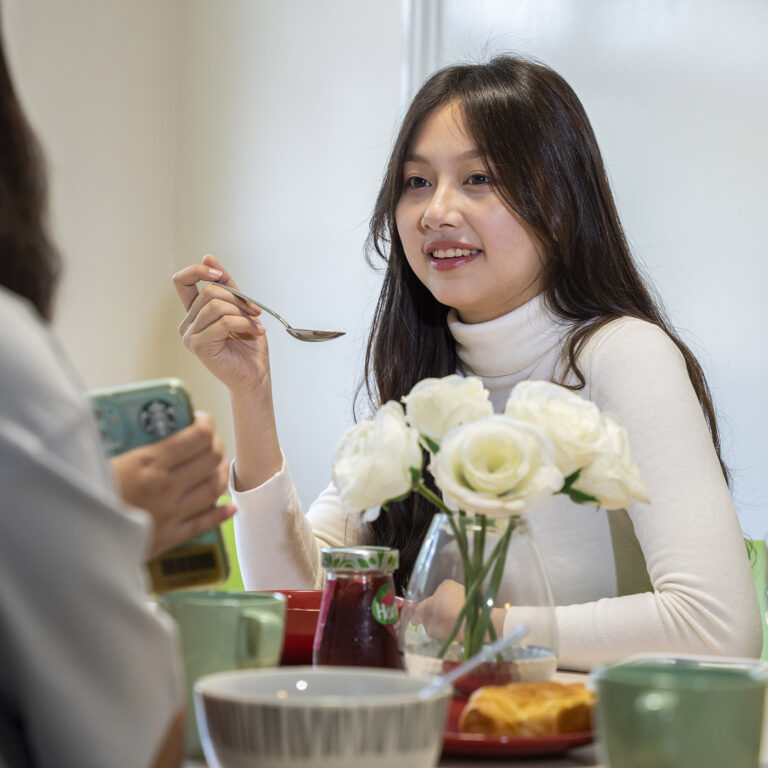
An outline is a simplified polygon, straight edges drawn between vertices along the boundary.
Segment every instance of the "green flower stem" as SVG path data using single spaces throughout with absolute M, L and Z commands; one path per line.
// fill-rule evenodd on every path
M 440 510 L 447 514 L 448 521 L 457 543 L 462 561 L 462 565 L 465 576 L 465 583 L 472 583 L 473 564 L 470 559 L 466 527 L 466 517 L 463 511 L 459 512 L 458 524 L 451 512 L 444 503 L 443 500 L 421 482 L 414 488 L 418 493 Z M 442 657 L 445 651 L 458 632 L 463 618 L 469 608 L 469 599 L 467 598 L 453 627 L 449 641 L 439 653 L 437 657 Z
M 463 659 L 469 659 L 482 645 L 482 635 L 478 642 L 477 633 L 484 628 L 478 626 L 484 611 L 482 590 L 477 590 L 471 604 L 468 609 L 467 626 L 467 632 L 464 646 Z M 473 552 L 471 573 L 464 574 L 466 583 L 471 583 L 475 575 L 482 570 L 487 524 L 487 517 L 475 514 L 473 522 L 476 529 L 473 538 Z
M 461 628 L 462 623 L 466 618 L 466 628 L 463 658 L 467 659 L 479 652 L 488 633 L 492 642 L 497 639 L 491 616 L 492 606 L 498 592 L 503 575 L 510 539 L 515 526 L 514 518 L 510 518 L 506 530 L 494 547 L 487 561 L 483 563 L 487 525 L 486 515 L 475 515 L 473 520 L 468 519 L 465 512 L 461 509 L 456 516 L 446 505 L 443 500 L 423 483 L 419 482 L 413 489 L 447 516 L 461 556 L 465 580 L 465 600 L 450 632 L 437 654 L 442 659 Z M 467 529 L 468 521 L 480 526 L 473 538 L 472 552 L 470 556 Z M 493 571 L 486 595 L 482 593 L 482 583 L 493 566 Z
M 503 536 L 495 545 L 488 559 L 482 568 L 480 572 L 473 576 L 471 583 L 467 580 L 464 605 L 456 619 L 453 627 L 448 637 L 444 642 L 437 654 L 437 658 L 443 658 L 447 650 L 460 630 L 461 624 L 467 614 L 468 608 L 474 600 L 477 593 L 480 589 L 484 580 L 500 553 L 503 542 Z M 466 627 L 470 631 L 471 627 Z
M 478 528 L 473 538 L 473 569 L 479 569 L 482 565 L 482 560 L 484 552 L 487 521 L 484 515 L 476 515 L 473 522 Z
M 503 577 L 507 554 L 512 534 L 516 526 L 516 521 L 514 517 L 510 517 L 501 540 L 501 547 L 492 573 L 483 607 L 483 616 L 479 624 L 483 631 L 475 642 L 480 642 L 477 648 L 478 652 L 482 646 L 486 630 L 489 632 L 491 643 L 497 639 L 491 616 L 493 606 Z M 503 660 L 500 655 L 496 658 L 500 664 Z
M 486 598 L 481 589 L 476 592 L 471 609 L 471 622 L 468 618 L 463 656 L 465 660 L 470 658 L 481 649 L 487 628 L 483 620 Z M 483 515 L 475 515 L 474 523 L 480 530 L 476 530 L 474 541 L 473 575 L 482 568 L 482 561 L 485 545 L 485 537 L 487 526 L 487 518 Z M 489 564 L 495 560 L 492 555 L 489 559 Z
M 460 519 L 461 524 L 457 526 L 453 516 L 449 516 L 448 520 L 457 542 L 462 560 L 462 564 L 465 574 L 472 569 L 468 550 L 468 544 L 464 522 Z
M 448 515 L 449 523 L 457 541 L 462 559 L 463 566 L 466 573 L 469 566 L 469 556 L 466 532 L 457 526 L 453 514 L 444 503 L 443 500 L 422 483 L 414 489 L 424 498 L 435 506 L 441 511 Z
M 489 615 L 492 608 L 487 603 L 495 602 L 504 572 L 504 568 L 506 564 L 506 558 L 512 534 L 516 526 L 516 521 L 514 517 L 510 517 L 507 524 L 506 530 L 502 536 L 499 554 L 490 580 L 487 595 L 486 610 Z
M 452 516 L 452 512 L 445 504 L 443 500 L 424 484 L 421 483 L 413 489 L 417 492 L 440 510 L 440 511 Z

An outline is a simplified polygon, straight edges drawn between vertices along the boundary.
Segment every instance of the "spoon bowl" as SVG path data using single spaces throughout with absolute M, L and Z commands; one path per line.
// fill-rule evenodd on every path
M 277 319 L 285 328 L 286 332 L 298 340 L 308 342 L 321 342 L 330 340 L 342 336 L 345 332 L 325 330 L 305 329 L 294 328 L 283 318 L 277 313 L 261 303 L 230 286 L 221 283 L 210 281 L 200 281 L 204 285 L 212 285 L 220 287 L 240 298 L 257 306 Z
M 289 326 L 286 330 L 291 336 L 302 341 L 311 342 L 320 342 L 330 340 L 342 336 L 345 332 L 325 330 L 297 329 Z

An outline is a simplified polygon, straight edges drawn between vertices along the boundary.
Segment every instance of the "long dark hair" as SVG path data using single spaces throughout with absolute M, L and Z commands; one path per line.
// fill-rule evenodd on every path
M 583 106 L 565 79 L 541 63 L 514 56 L 499 56 L 488 63 L 448 66 L 431 76 L 416 95 L 405 116 L 389 160 L 370 223 L 367 257 L 372 266 L 378 258 L 386 264 L 383 285 L 375 313 L 366 353 L 364 386 L 374 407 L 388 400 L 400 400 L 419 379 L 455 373 L 458 363 L 455 344 L 445 320 L 449 308 L 437 302 L 416 277 L 407 262 L 395 222 L 395 210 L 403 189 L 402 167 L 415 131 L 436 108 L 455 102 L 463 114 L 465 128 L 491 168 L 497 193 L 525 222 L 545 253 L 542 281 L 544 300 L 551 311 L 573 323 L 562 352 L 567 371 L 575 376 L 574 390 L 582 388 L 586 380 L 578 365 L 578 353 L 597 330 L 615 318 L 629 316 L 646 320 L 664 329 L 683 354 L 691 381 L 704 413 L 719 457 L 720 445 L 712 399 L 700 365 L 672 327 L 659 302 L 635 264 L 617 212 L 597 142 Z M 370 528 L 370 541 L 400 548 L 400 568 L 395 580 L 400 591 L 406 583 L 434 511 L 422 498 L 414 496 L 392 505 Z
M 50 321 L 55 289 L 60 270 L 60 257 L 49 237 L 45 223 L 46 193 L 44 161 L 39 145 L 25 117 L 14 88 L 6 61 L 0 34 L 0 284 L 31 301 L 43 318 Z

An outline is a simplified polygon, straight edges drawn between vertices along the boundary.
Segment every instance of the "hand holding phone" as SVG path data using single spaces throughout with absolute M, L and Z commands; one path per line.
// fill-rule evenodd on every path
M 177 379 L 161 379 L 94 391 L 90 394 L 108 454 L 112 457 L 119 491 L 126 501 L 149 511 L 156 523 L 152 550 L 153 558 L 148 564 L 154 592 L 159 592 L 220 582 L 228 577 L 229 563 L 219 524 L 234 512 L 231 506 L 215 507 L 215 502 L 225 485 L 227 469 L 222 460 L 221 444 L 213 429 L 212 420 L 205 414 L 194 420 L 191 403 L 182 382 Z
M 213 419 L 206 413 L 196 412 L 193 423 L 168 437 L 127 451 L 113 457 L 111 462 L 120 496 L 129 504 L 149 511 L 154 519 L 155 526 L 151 555 L 156 556 L 225 521 L 235 509 L 229 505 L 217 507 L 216 502 L 226 488 L 230 463 L 223 458 L 223 444 L 214 427 Z

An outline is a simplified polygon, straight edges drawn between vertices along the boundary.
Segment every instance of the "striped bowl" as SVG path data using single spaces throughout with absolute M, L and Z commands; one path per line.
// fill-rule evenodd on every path
M 196 716 L 206 760 L 211 768 L 389 768 L 432 768 L 440 755 L 450 693 L 450 686 L 421 700 L 419 693 L 432 679 L 413 677 L 399 671 L 356 667 L 289 667 L 225 672 L 200 678 L 194 686 Z

